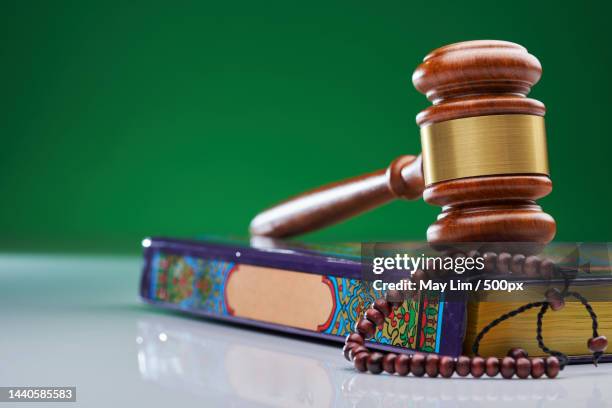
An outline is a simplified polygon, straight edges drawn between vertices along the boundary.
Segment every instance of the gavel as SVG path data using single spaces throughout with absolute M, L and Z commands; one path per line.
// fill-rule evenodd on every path
M 546 108 L 542 102 L 527 97 L 531 87 L 539 81 L 542 71 L 540 62 L 521 45 L 505 41 L 481 40 L 456 43 L 439 48 L 429 53 L 413 73 L 412 81 L 416 89 L 425 95 L 432 105 L 419 113 L 415 119 L 420 128 L 422 155 L 401 155 L 385 169 L 324 186 L 289 199 L 257 215 L 250 224 L 250 234 L 279 238 L 290 237 L 326 227 L 375 208 L 395 199 L 414 200 L 422 196 L 427 203 L 442 207 L 441 213 L 427 231 L 427 240 L 433 244 L 464 242 L 529 242 L 545 244 L 552 240 L 556 231 L 555 220 L 535 202 L 553 191 L 549 174 L 544 117 Z

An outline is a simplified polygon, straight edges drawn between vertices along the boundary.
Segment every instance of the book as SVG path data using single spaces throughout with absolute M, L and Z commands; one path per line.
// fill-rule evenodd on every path
M 261 243 L 253 245 L 238 241 L 222 242 L 207 240 L 185 240 L 162 238 L 152 238 L 144 241 L 144 266 L 140 289 L 141 297 L 147 302 L 160 307 L 249 326 L 341 342 L 350 334 L 366 308 L 377 298 L 383 295 L 361 280 L 360 244 L 328 245 L 324 246 L 277 243 L 270 245 Z M 440 292 L 424 291 L 416 294 L 393 312 L 371 342 L 370 347 L 381 350 L 434 352 L 456 356 L 461 353 L 466 320 L 465 304 L 458 302 L 446 302 Z
M 340 342 L 351 332 L 367 307 L 384 294 L 362 279 L 361 244 L 316 245 L 279 241 L 260 238 L 250 241 L 210 239 L 185 240 L 159 237 L 144 239 L 144 265 L 140 289 L 141 299 L 155 306 L 241 325 Z M 489 295 L 470 301 L 447 298 L 446 294 L 431 289 L 415 292 L 387 318 L 383 327 L 368 344 L 369 348 L 398 352 L 433 352 L 454 356 L 471 353 L 471 345 L 478 332 L 487 324 L 500 315 L 518 306 L 518 302 Z M 586 347 L 591 321 L 579 302 L 568 302 L 564 311 L 546 314 L 543 336 L 549 346 L 570 354 L 572 363 L 591 361 Z M 535 342 L 536 309 L 502 323 L 488 334 L 480 349 L 482 355 L 504 356 L 509 349 L 520 345 L 533 356 L 544 355 Z M 601 334 L 612 333 L 612 297 L 599 296 L 592 304 L 598 314 Z M 575 278 L 585 295 L 591 295 L 594 289 L 612 294 L 612 279 L 608 272 L 595 276 L 596 284 L 581 275 Z M 545 282 L 533 281 L 529 290 L 538 291 Z M 612 355 L 606 354 L 601 361 L 611 361 Z

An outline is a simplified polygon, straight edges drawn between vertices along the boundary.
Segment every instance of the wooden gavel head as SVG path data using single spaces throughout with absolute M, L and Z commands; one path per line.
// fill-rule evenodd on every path
M 534 202 L 552 192 L 552 184 L 549 175 L 544 121 L 545 107 L 541 102 L 526 97 L 532 86 L 541 78 L 540 62 L 520 45 L 503 41 L 469 41 L 450 45 L 432 51 L 416 69 L 412 79 L 417 90 L 426 95 L 433 105 L 417 114 L 417 123 L 421 129 L 422 157 L 406 156 L 395 159 L 387 169 L 319 188 L 286 201 L 258 215 L 251 224 L 252 234 L 276 237 L 286 237 L 314 230 L 353 216 L 396 198 L 413 199 L 422 195 L 426 202 L 442 207 L 442 212 L 427 231 L 427 240 L 433 244 L 468 242 L 524 242 L 547 243 L 555 236 L 555 221 Z
M 442 207 L 442 212 L 427 232 L 428 242 L 484 242 L 501 241 L 547 243 L 553 239 L 556 229 L 555 220 L 538 206 L 534 201 L 551 193 L 552 185 L 549 175 L 544 121 L 545 107 L 541 102 L 526 97 L 532 87 L 541 78 L 541 64 L 523 46 L 502 41 L 469 41 L 446 46 L 432 51 L 417 68 L 412 77 L 414 86 L 434 104 L 417 115 L 417 122 L 421 129 L 424 185 L 424 201 Z

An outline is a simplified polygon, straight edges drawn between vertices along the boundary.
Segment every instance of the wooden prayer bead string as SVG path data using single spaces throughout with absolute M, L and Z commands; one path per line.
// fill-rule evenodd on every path
M 509 356 L 501 360 L 495 357 L 484 358 L 479 356 L 471 357 L 463 355 L 456 358 L 430 353 L 401 354 L 373 352 L 369 351 L 365 345 L 365 340 L 374 336 L 376 327 L 374 320 L 379 320 L 386 310 L 391 310 L 389 303 L 384 299 L 376 299 L 372 309 L 378 312 L 365 313 L 371 317 L 365 317 L 356 324 L 356 331 L 348 336 L 343 351 L 347 361 L 352 361 L 356 369 L 361 372 L 368 371 L 376 375 L 384 371 L 390 374 L 397 374 L 403 376 L 410 374 L 420 377 L 426 374 L 430 377 L 440 376 L 449 379 L 455 372 L 460 376 L 464 377 L 470 375 L 475 378 L 480 378 L 485 374 L 491 377 L 496 376 L 500 371 L 504 378 L 510 378 L 516 374 L 518 378 L 526 378 L 530 375 L 534 378 L 539 378 L 545 374 L 550 378 L 556 377 L 561 367 L 559 359 L 553 355 L 546 359 L 538 358 L 528 359 L 525 350 L 517 351 L 513 349 L 509 352 Z
M 562 352 L 550 349 L 544 344 L 542 332 L 543 322 L 543 318 L 546 312 L 549 308 L 554 311 L 561 310 L 565 305 L 565 298 L 570 297 L 574 297 L 582 303 L 592 320 L 592 337 L 587 341 L 587 346 L 593 354 L 593 361 L 596 366 L 607 346 L 608 342 L 606 337 L 599 335 L 597 317 L 592 307 L 582 295 L 576 292 L 569 291 L 569 280 L 566 280 L 566 285 L 563 291 L 553 288 L 547 290 L 545 294 L 546 300 L 537 302 L 528 303 L 499 317 L 483 328 L 476 338 L 472 347 L 473 354 L 478 355 L 479 346 L 482 339 L 491 329 L 506 320 L 519 314 L 536 307 L 540 307 L 537 317 L 536 334 L 536 339 L 540 348 L 546 353 L 557 358 L 560 364 L 562 370 L 568 362 L 568 357 Z
M 478 335 L 473 345 L 474 357 L 460 356 L 456 358 L 430 353 L 403 354 L 370 352 L 365 345 L 365 340 L 374 337 L 377 328 L 382 326 L 394 307 L 398 307 L 402 300 L 402 293 L 392 290 L 386 296 L 394 301 L 378 298 L 365 313 L 363 318 L 357 322 L 354 333 L 347 336 L 343 352 L 346 359 L 353 362 L 358 371 L 378 374 L 384 371 L 390 374 L 422 376 L 426 374 L 431 377 L 441 376 L 447 378 L 451 377 L 454 372 L 463 377 L 470 375 L 475 378 L 479 378 L 486 374 L 492 378 L 501 372 L 502 377 L 509 379 L 515 375 L 519 378 L 540 378 L 545 374 L 550 378 L 555 378 L 568 362 L 567 356 L 559 351 L 551 350 L 544 345 L 542 333 L 542 319 L 549 307 L 554 311 L 561 310 L 565 303 L 564 298 L 572 296 L 579 300 L 585 307 L 593 322 L 593 337 L 589 339 L 587 344 L 593 355 L 595 365 L 607 347 L 607 338 L 598 334 L 597 317 L 588 301 L 579 293 L 569 291 L 569 280 L 567 279 L 563 292 L 553 288 L 546 291 L 546 301 L 529 303 L 503 315 L 486 326 Z M 536 338 L 541 349 L 551 355 L 546 358 L 529 358 L 525 350 L 518 348 L 511 349 L 501 361 L 496 357 L 484 358 L 478 355 L 479 344 L 486 333 L 501 322 L 506 320 L 534 307 L 541 307 L 538 314 Z
M 539 347 L 545 352 L 550 354 L 567 358 L 564 354 L 557 351 L 551 350 L 544 344 L 542 334 L 543 316 L 550 307 L 553 311 L 560 310 L 564 305 L 564 298 L 573 297 L 580 301 L 589 314 L 592 320 L 592 337 L 588 340 L 587 345 L 588 349 L 593 353 L 593 362 L 596 367 L 608 345 L 607 337 L 598 334 L 598 325 L 597 316 L 592 307 L 584 296 L 577 292 L 569 291 L 569 286 L 567 283 L 564 291 L 560 292 L 553 288 L 548 290 L 546 294 L 547 298 L 547 302 L 542 305 L 537 317 L 537 339 Z

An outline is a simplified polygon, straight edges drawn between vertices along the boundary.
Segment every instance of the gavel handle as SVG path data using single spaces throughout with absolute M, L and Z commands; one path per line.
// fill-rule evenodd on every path
M 382 205 L 396 198 L 412 200 L 422 197 L 424 187 L 421 156 L 404 155 L 397 158 L 385 169 L 327 185 L 304 193 L 280 203 L 258 214 L 252 221 L 250 225 L 250 231 L 251 235 L 266 236 L 276 238 L 285 238 L 313 231 L 339 222 Z

